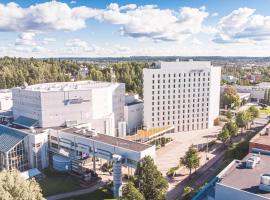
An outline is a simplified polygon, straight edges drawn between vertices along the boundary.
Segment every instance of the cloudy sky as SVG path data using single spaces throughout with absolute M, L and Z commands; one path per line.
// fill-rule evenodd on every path
M 139 56 L 143 55 L 156 56 L 206 56 L 210 55 L 231 56 L 270 56 L 270 0 L 139 0 L 118 0 L 113 1 L 99 0 L 42 1 L 24 0 L 10 1 L 0 0 L 0 56 L 41 57 L 77 56 L 82 57 L 125 56 Z

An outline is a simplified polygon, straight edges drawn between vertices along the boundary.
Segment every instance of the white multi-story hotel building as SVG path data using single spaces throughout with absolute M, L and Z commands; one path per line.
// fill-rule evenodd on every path
M 221 68 L 212 66 L 210 62 L 206 61 L 193 61 L 183 62 L 177 61 L 175 62 L 159 62 L 150 68 L 144 70 L 144 125 L 146 128 L 174 126 L 176 132 L 196 130 L 209 128 L 213 126 L 214 119 L 218 117 L 219 113 L 220 91 Z
M 34 127 L 41 127 L 43 128 L 59 126 L 65 126 L 69 127 L 80 124 L 89 123 L 91 128 L 101 133 L 113 136 L 117 136 L 118 123 L 124 121 L 125 89 L 125 84 L 121 83 L 100 82 L 88 81 L 80 81 L 78 82 L 47 83 L 28 86 L 24 88 L 16 88 L 12 89 L 13 101 L 13 112 L 15 123 L 20 123 L 26 121 L 31 122 Z

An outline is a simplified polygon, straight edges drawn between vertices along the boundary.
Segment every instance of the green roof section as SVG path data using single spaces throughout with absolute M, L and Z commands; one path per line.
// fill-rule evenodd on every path
M 20 142 L 28 135 L 24 133 L 15 129 L 2 125 L 0 125 L 0 152 L 6 153 L 7 152 L 17 145 Z
M 14 120 L 13 124 L 18 126 L 30 129 L 30 128 L 34 128 L 38 127 L 39 123 L 39 121 L 35 119 L 29 118 L 24 116 L 20 116 Z

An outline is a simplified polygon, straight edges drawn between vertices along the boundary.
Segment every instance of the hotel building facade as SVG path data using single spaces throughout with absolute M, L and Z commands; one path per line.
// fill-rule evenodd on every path
M 210 62 L 206 61 L 189 61 L 183 62 L 177 61 L 175 62 L 158 62 L 150 68 L 144 70 L 144 126 L 148 129 L 155 127 L 166 127 L 173 126 L 175 132 L 179 132 L 212 128 L 214 121 L 219 115 L 220 91 L 221 68 L 212 66 Z

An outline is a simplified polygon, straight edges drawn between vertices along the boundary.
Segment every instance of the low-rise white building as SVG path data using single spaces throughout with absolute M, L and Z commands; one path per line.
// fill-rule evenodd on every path
M 127 133 L 132 133 L 137 130 L 137 129 L 142 128 L 143 122 L 143 101 L 139 99 L 139 96 L 137 95 L 126 95 L 125 100 L 124 114 L 126 123 L 127 123 Z
M 13 102 L 13 113 L 16 123 L 20 123 L 20 121 L 37 121 L 33 126 L 47 128 L 47 127 L 64 126 L 72 126 L 87 123 L 99 132 L 113 136 L 117 136 L 118 123 L 124 120 L 125 90 L 125 84 L 121 83 L 98 82 L 92 81 L 81 81 L 77 82 L 70 82 L 48 83 L 27 86 L 24 88 L 12 88 Z
M 12 94 L 11 90 L 5 89 L 1 90 L 0 91 L 0 111 L 6 111 L 11 109 L 13 104 L 12 98 Z
M 202 61 L 195 61 L 183 62 L 178 61 L 174 62 L 159 62 L 150 68 L 143 71 L 144 77 L 144 124 L 147 129 L 155 127 L 168 127 L 175 126 L 175 132 L 178 132 L 205 129 L 213 127 L 215 118 L 219 117 L 220 88 L 221 68 L 212 66 L 210 62 Z

